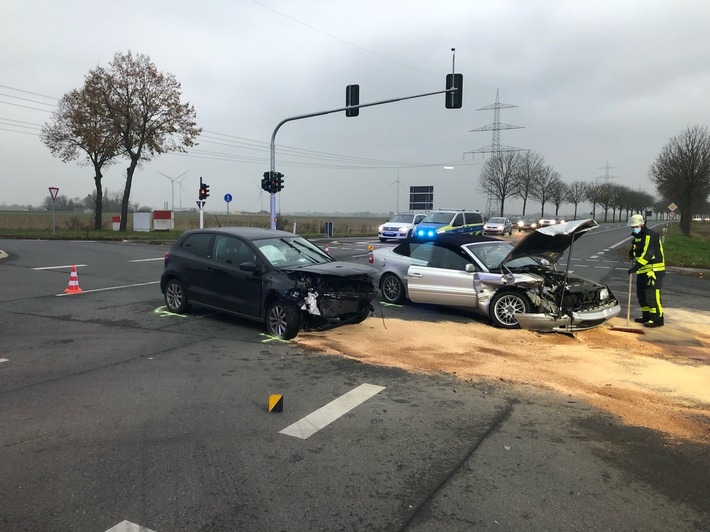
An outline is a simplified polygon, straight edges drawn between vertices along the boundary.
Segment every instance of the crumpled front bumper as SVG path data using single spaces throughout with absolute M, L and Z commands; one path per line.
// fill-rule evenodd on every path
M 538 332 L 562 332 L 566 333 L 594 328 L 617 316 L 622 309 L 618 303 L 608 308 L 589 311 L 577 312 L 573 312 L 571 318 L 569 315 L 559 316 L 554 316 L 550 314 L 536 313 L 518 313 L 514 315 L 522 329 Z

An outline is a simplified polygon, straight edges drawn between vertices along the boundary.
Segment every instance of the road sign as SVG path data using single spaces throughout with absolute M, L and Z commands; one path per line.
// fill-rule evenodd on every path
M 53 202 L 56 200 L 58 194 L 59 188 L 57 187 L 49 187 L 49 191 Z
M 232 199 L 233 199 L 231 194 L 227 193 L 224 197 L 224 201 L 228 203 L 232 201 Z
M 672 211 L 668 213 L 668 216 L 670 220 L 675 220 L 676 218 L 676 213 L 673 211 Z
M 676 204 L 672 202 L 669 206 L 668 204 L 668 208 L 670 211 L 674 211 L 678 208 Z

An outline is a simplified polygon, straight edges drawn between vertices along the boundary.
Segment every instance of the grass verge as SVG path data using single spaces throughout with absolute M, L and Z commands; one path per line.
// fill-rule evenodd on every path
M 668 224 L 668 229 L 664 241 L 664 246 L 666 265 L 680 267 L 706 269 L 710 270 L 710 223 L 704 222 L 700 222 L 691 224 L 691 232 L 690 236 L 684 236 L 677 224 Z

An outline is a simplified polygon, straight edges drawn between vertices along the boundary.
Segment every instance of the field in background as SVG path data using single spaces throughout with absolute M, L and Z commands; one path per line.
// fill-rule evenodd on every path
M 130 238 L 145 239 L 168 239 L 175 238 L 184 231 L 199 228 L 199 212 L 175 212 L 175 231 L 133 232 L 133 216 L 129 214 L 127 228 L 128 232 L 114 232 L 112 218 L 119 215 L 115 213 L 103 214 L 103 231 L 93 230 L 94 220 L 92 213 L 77 213 L 55 212 L 55 220 L 56 238 L 81 238 L 104 239 Z M 277 228 L 309 237 L 323 236 L 326 222 L 333 222 L 333 236 L 376 236 L 379 225 L 386 221 L 387 217 L 327 216 L 296 216 L 284 215 L 277 218 Z M 22 212 L 0 211 L 0 237 L 52 238 L 52 212 Z M 204 213 L 204 227 L 237 226 L 269 227 L 269 214 L 214 214 Z

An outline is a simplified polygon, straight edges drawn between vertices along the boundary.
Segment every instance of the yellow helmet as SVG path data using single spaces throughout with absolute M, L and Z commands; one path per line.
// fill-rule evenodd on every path
M 643 216 L 640 214 L 635 214 L 630 217 L 630 218 L 627 224 L 628 227 L 634 227 L 644 225 L 645 221 Z

